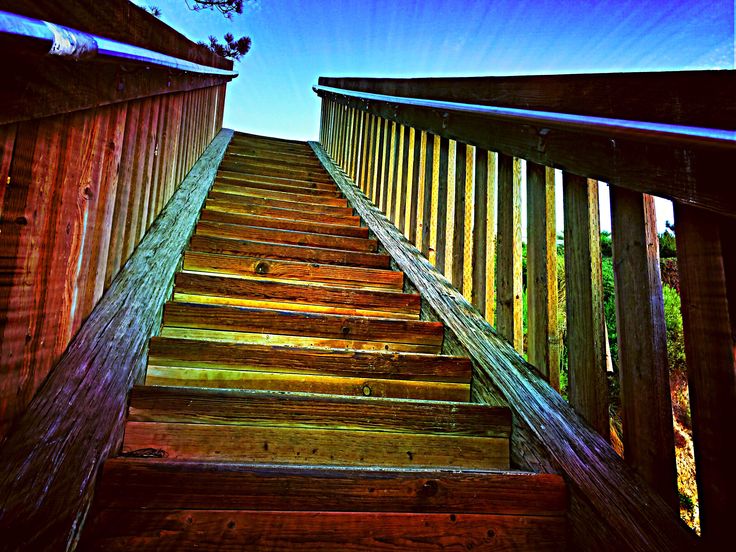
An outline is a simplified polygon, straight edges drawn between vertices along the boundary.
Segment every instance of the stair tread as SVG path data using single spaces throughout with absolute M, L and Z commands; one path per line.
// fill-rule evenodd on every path
M 230 213 L 206 208 L 201 212 L 200 220 L 208 220 L 214 222 L 219 222 L 266 228 L 276 228 L 308 232 L 326 235 L 347 236 L 359 238 L 368 238 L 369 232 L 367 227 L 321 223 L 312 221 L 303 221 L 286 218 L 243 213 Z
M 353 288 L 325 285 L 316 285 L 300 282 L 282 282 L 265 279 L 260 280 L 236 278 L 230 276 L 206 275 L 181 272 L 175 276 L 175 300 L 178 294 L 198 295 L 236 300 L 267 301 L 292 304 L 295 311 L 301 303 L 307 311 L 314 306 L 335 307 L 342 307 L 346 309 L 375 311 L 376 315 L 390 317 L 400 315 L 419 317 L 420 297 L 416 294 L 407 294 L 394 291 L 362 290 Z
M 364 377 L 457 383 L 469 383 L 472 371 L 471 362 L 466 358 L 428 354 L 370 351 L 357 351 L 346 349 L 304 348 L 289 346 L 273 346 L 211 342 L 160 337 L 152 337 L 149 349 L 149 360 L 159 365 L 167 365 L 256 370 L 279 372 L 350 377 Z
M 367 317 L 360 317 L 282 310 L 276 310 L 234 306 L 168 302 L 164 307 L 163 326 L 200 329 L 207 329 L 256 333 L 317 337 L 374 341 L 441 346 L 444 333 L 443 324 L 436 322 Z
M 508 408 L 461 402 L 426 401 L 301 393 L 212 389 L 164 386 L 135 386 L 131 394 L 129 422 L 155 422 L 252 425 L 349 430 L 356 431 L 383 431 L 395 433 L 457 435 L 484 437 L 508 437 L 511 427 L 511 414 Z
M 239 278 L 267 278 L 287 281 L 296 280 L 308 281 L 313 284 L 336 285 L 349 287 L 382 289 L 400 291 L 403 287 L 403 273 L 386 269 L 363 267 L 356 267 L 262 257 L 188 250 L 184 254 L 184 270 L 228 275 Z
M 231 194 L 221 193 L 210 191 L 205 204 L 205 208 L 229 213 L 254 214 L 300 221 L 353 226 L 357 227 L 361 224 L 359 217 L 347 213 L 339 214 L 331 214 L 324 212 L 315 212 L 304 209 L 300 210 L 292 203 L 281 202 L 277 205 L 266 203 L 245 202 L 240 198 Z
M 257 256 L 285 260 L 291 260 L 324 264 L 330 264 L 387 269 L 390 265 L 390 256 L 381 253 L 354 251 L 311 246 L 305 246 L 254 240 L 207 236 L 199 233 L 191 237 L 189 249 L 197 251 L 252 256 Z
M 334 235 L 328 235 L 291 229 L 268 227 L 249 226 L 228 222 L 215 221 L 200 219 L 195 228 L 195 234 L 232 239 L 241 239 L 274 243 L 281 243 L 329 249 L 368 252 L 376 252 L 378 244 L 377 240 L 373 239 Z
M 98 496 L 100 506 L 111 508 L 162 508 L 311 510 L 317 507 L 324 511 L 450 512 L 516 514 L 547 516 L 563 516 L 566 508 L 566 490 L 564 481 L 559 475 L 533 473 L 509 470 L 446 470 L 426 468 L 388 468 L 176 461 L 115 458 L 105 463 Z
M 208 194 L 208 198 L 227 202 L 237 205 L 261 205 L 271 207 L 287 209 L 299 212 L 308 212 L 322 214 L 340 218 L 348 218 L 354 216 L 352 208 L 345 206 L 329 205 L 301 200 L 297 198 L 271 197 L 265 197 L 254 194 L 247 194 L 241 186 L 241 188 L 221 186 L 215 185 Z

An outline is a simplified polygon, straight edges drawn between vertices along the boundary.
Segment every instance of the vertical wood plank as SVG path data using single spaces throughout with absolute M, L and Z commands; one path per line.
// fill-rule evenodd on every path
M 487 258 L 486 254 L 488 235 L 488 162 L 488 151 L 476 147 L 475 151 L 474 178 L 474 190 L 472 205 L 474 221 L 473 230 L 472 269 L 472 281 L 471 304 L 483 314 L 486 315 L 486 293 L 487 279 L 486 268 Z
M 736 471 L 733 467 L 733 459 L 736 448 L 734 436 L 734 421 L 736 417 L 736 364 L 728 302 L 728 287 L 722 249 L 733 248 L 733 236 L 722 236 L 720 217 L 705 211 L 675 203 L 675 224 L 677 235 L 677 250 L 682 302 L 683 325 L 692 417 L 702 536 L 704 549 L 716 549 L 731 539 L 733 498 L 736 493 Z
M 439 271 L 444 271 L 445 265 L 445 242 L 442 238 L 446 235 L 447 215 L 447 195 L 448 173 L 449 140 L 435 135 L 432 164 L 432 189 L 429 246 L 429 259 Z
M 142 102 L 136 101 L 128 104 L 123 142 L 121 153 L 118 186 L 113 214 L 105 279 L 105 288 L 107 288 L 119 269 L 123 261 L 126 223 L 129 217 L 128 209 L 131 203 L 130 198 L 133 173 L 138 165 L 138 160 L 135 156 L 137 141 L 137 132 L 142 123 L 140 119 L 142 110 Z
M 399 229 L 403 231 L 403 224 L 401 220 L 403 212 L 402 206 L 405 204 L 406 151 L 408 140 L 408 134 L 404 125 L 399 125 L 396 164 L 396 171 L 395 192 L 393 210 L 393 217 L 394 223 Z
M 386 189 L 388 178 L 388 167 L 390 132 L 390 121 L 384 120 L 381 139 L 380 177 L 378 181 L 377 190 L 376 205 L 385 213 L 385 209 L 384 207 L 387 190 Z
M 378 201 L 380 185 L 380 181 L 383 171 L 382 166 L 381 168 L 384 131 L 384 120 L 380 117 L 377 116 L 376 127 L 376 141 L 374 154 L 373 173 L 372 180 L 371 199 L 374 205 L 378 206 Z
M 445 226 L 445 230 L 444 234 L 440 234 L 440 240 L 444 239 L 445 249 L 444 262 L 441 270 L 456 288 L 460 285 L 455 278 L 454 268 L 456 261 L 455 236 L 457 232 L 455 214 L 457 198 L 458 180 L 458 164 L 457 157 L 460 146 L 456 141 L 450 139 L 448 153 L 447 184 Z M 460 178 L 464 169 L 464 162 L 461 170 Z M 460 186 L 463 190 L 465 186 Z
M 376 145 L 376 119 L 374 115 L 368 113 L 367 136 L 365 151 L 364 169 L 361 180 L 362 180 L 362 190 L 370 198 L 373 175 L 373 171 L 374 153 Z
M 428 247 L 429 225 L 431 206 L 432 159 L 433 143 L 433 139 L 426 131 L 422 131 L 420 137 L 419 170 L 417 208 L 416 247 L 421 251 L 424 256 L 428 258 Z
M 393 222 L 393 202 L 395 197 L 396 175 L 396 162 L 398 142 L 398 135 L 396 122 L 392 121 L 390 127 L 390 138 L 388 156 L 388 168 L 386 178 L 386 192 L 382 206 L 382 210 L 387 217 Z
M 619 368 L 623 424 L 623 438 L 625 458 L 660 494 L 675 510 L 679 512 L 674 438 L 667 355 L 667 343 L 654 200 L 652 196 L 612 186 L 610 192 L 614 266 Z
M 464 232 L 463 251 L 462 292 L 467 301 L 472 301 L 473 271 L 473 254 L 474 248 L 473 237 L 474 215 L 473 204 L 474 194 L 475 146 L 465 145 L 465 174 L 463 212 L 464 210 L 463 225 Z
M 557 325 L 557 307 L 558 301 L 555 204 L 555 176 L 554 169 L 527 161 L 527 249 L 528 359 L 546 377 L 553 388 L 559 391 L 560 340 Z
M 410 127 L 409 134 L 409 140 L 407 164 L 407 198 L 405 206 L 404 219 L 405 228 L 404 234 L 411 243 L 415 240 L 417 224 L 418 202 L 418 189 L 420 154 L 420 138 L 417 134 L 417 130 Z
M 522 272 L 521 237 L 521 161 L 506 154 L 498 153 L 498 263 L 497 318 L 497 329 L 519 352 L 523 352 L 522 317 Z
M 494 152 L 487 152 L 487 228 L 486 251 L 486 283 L 485 316 L 488 323 L 495 324 L 496 318 L 496 262 L 497 240 L 497 218 L 498 160 L 498 155 Z
M 609 431 L 608 398 L 606 376 L 605 337 L 600 248 L 600 231 L 597 181 L 563 172 L 565 258 L 569 386 L 568 394 L 571 404 L 596 431 L 608 439 Z

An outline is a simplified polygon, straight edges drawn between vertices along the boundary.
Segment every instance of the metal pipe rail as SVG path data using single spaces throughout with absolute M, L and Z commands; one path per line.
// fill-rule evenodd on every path
M 29 39 L 48 49 L 46 54 L 74 60 L 109 59 L 158 66 L 190 73 L 231 78 L 238 77 L 237 72 L 199 64 L 148 49 L 131 45 L 49 22 L 3 11 L 0 11 L 0 38 L 4 35 L 20 39 Z

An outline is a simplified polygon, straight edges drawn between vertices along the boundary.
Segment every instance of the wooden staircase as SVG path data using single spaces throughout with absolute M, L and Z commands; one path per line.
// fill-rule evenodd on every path
M 383 254 L 306 144 L 236 134 L 227 151 L 176 279 L 172 298 L 165 307 L 160 335 L 151 339 L 145 384 L 133 388 L 121 455 L 106 462 L 80 546 L 85 550 L 486 550 L 561 550 L 566 544 L 566 494 L 560 477 L 509 470 L 511 418 L 508 408 L 469 403 L 472 368 L 469 359 L 442 355 L 444 325 L 421 319 L 421 297 L 404 291 L 403 274 L 392 269 L 390 256 Z

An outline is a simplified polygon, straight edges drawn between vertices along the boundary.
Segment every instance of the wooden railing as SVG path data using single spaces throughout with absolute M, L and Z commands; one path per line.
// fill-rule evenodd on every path
M 207 185 L 200 171 L 194 191 L 180 186 L 222 127 L 226 83 L 233 78 L 232 63 L 193 43 L 128 0 L 58 2 L 35 0 L 31 2 L 0 2 L 0 8 L 16 13 L 4 16 L 0 37 L 3 85 L 0 89 L 0 458 L 3 468 L 0 483 L 0 548 L 61 549 L 72 545 L 83 520 L 98 468 L 119 439 L 127 392 L 139 373 L 147 342 L 169 288 L 178 257 L 187 239 Z M 145 63 L 99 50 L 97 57 L 77 60 L 49 54 L 46 21 L 105 39 L 148 50 Z M 216 166 L 230 135 L 226 135 L 211 156 Z M 24 29 L 36 29 L 38 36 L 23 36 Z M 199 205 L 181 205 L 188 198 Z M 151 235 L 152 227 L 166 235 Z
M 507 400 L 521 422 L 520 433 L 530 432 L 555 469 L 566 475 L 572 487 L 571 523 L 578 546 L 643 549 L 686 548 L 695 543 L 679 523 L 672 413 L 669 389 L 665 326 L 653 195 L 674 200 L 683 316 L 695 446 L 703 545 L 726 542 L 736 478 L 731 465 L 736 415 L 736 252 L 731 241 L 735 233 L 736 189 L 732 184 L 736 142 L 736 73 L 730 70 L 701 72 L 464 79 L 373 79 L 321 78 L 315 90 L 323 99 L 320 140 L 329 155 L 403 234 L 528 362 L 502 351 L 494 366 L 487 365 L 488 354 L 474 339 L 491 343 L 478 320 L 461 313 L 463 300 L 430 302 L 470 351 L 477 350 L 478 381 L 490 380 Z M 625 459 L 633 471 L 619 465 L 616 455 L 608 454 L 609 410 L 606 377 L 606 334 L 602 292 L 598 180 L 610 184 L 619 361 Z M 560 342 L 557 321 L 555 169 L 562 169 L 569 402 L 586 422 L 582 427 L 550 392 L 559 388 Z M 522 159 L 526 166 L 527 230 L 527 316 L 526 351 L 522 323 Z M 433 288 L 409 253 L 402 268 L 421 292 L 432 292 Z M 535 378 L 529 364 L 546 380 L 527 399 L 519 390 Z M 517 451 L 517 462 L 539 468 L 540 464 Z M 623 487 L 640 497 L 621 497 Z M 465 326 L 479 328 L 475 336 L 467 334 Z M 587 478 L 602 475 L 594 485 Z M 592 428 L 601 438 L 586 434 Z

